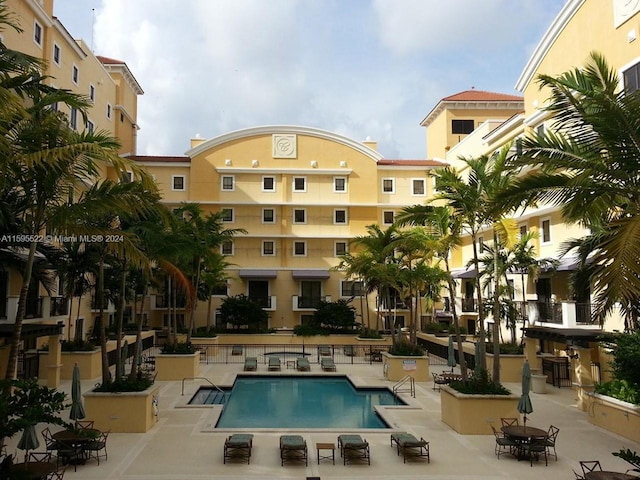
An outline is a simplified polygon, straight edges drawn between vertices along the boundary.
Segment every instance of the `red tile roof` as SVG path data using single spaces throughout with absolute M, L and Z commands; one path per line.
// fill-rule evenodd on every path
M 120 60 L 114 59 L 108 57 L 100 56 L 96 56 L 96 57 L 101 63 L 106 64 L 113 64 L 120 65 L 125 64 L 125 62 Z
M 384 159 L 378 161 L 378 165 L 401 166 L 413 166 L 422 167 L 426 166 L 439 167 L 443 167 L 448 165 L 443 162 L 435 160 L 424 159 L 420 160 L 398 160 Z
M 456 101 L 471 102 L 475 101 L 482 102 L 496 102 L 505 101 L 509 102 L 518 101 L 522 101 L 525 99 L 521 96 L 485 91 L 472 89 L 472 90 L 463 91 L 444 98 L 440 101 Z

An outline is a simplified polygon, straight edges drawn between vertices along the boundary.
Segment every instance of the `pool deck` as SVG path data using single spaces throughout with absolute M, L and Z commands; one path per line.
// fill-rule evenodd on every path
M 579 460 L 599 460 L 605 470 L 625 471 L 630 465 L 610 454 L 623 448 L 640 451 L 640 445 L 589 424 L 585 413 L 576 408 L 575 392 L 569 388 L 557 389 L 549 386 L 547 394 L 531 394 L 534 412 L 528 416 L 528 424 L 546 429 L 552 424 L 560 428 L 557 444 L 558 460 L 550 458 L 548 467 L 539 462 L 530 467 L 529 461 L 519 461 L 507 455 L 497 458 L 494 453 L 495 442 L 492 435 L 468 436 L 459 435 L 440 420 L 440 394 L 432 389 L 432 383 L 417 383 L 415 400 L 407 394 L 400 394 L 410 403 L 410 407 L 389 407 L 384 415 L 397 431 L 407 431 L 430 442 L 431 462 L 411 460 L 405 464 L 390 445 L 390 432 L 380 430 L 358 431 L 369 443 L 371 448 L 371 465 L 355 464 L 344 466 L 337 450 L 335 465 L 325 459 L 318 466 L 315 445 L 321 442 L 336 443 L 337 434 L 355 432 L 332 429 L 310 431 L 288 430 L 232 430 L 254 434 L 251 463 L 223 463 L 223 443 L 231 431 L 214 429 L 219 407 L 212 406 L 185 407 L 186 402 L 204 381 L 186 382 L 185 395 L 181 395 L 182 381 L 160 382 L 159 423 L 145 434 L 110 434 L 108 441 L 108 460 L 97 465 L 95 460 L 78 467 L 77 472 L 67 468 L 65 479 L 187 480 L 294 479 L 317 477 L 324 479 L 426 479 L 452 480 L 459 479 L 573 479 L 572 469 L 579 470 Z M 306 439 L 309 450 L 309 465 L 280 464 L 278 441 L 282 433 L 302 435 Z M 393 385 L 383 379 L 382 365 L 338 365 L 336 373 L 349 375 L 356 385 L 372 386 Z M 200 375 L 217 384 L 228 385 L 242 370 L 242 364 L 201 365 Z M 19 434 L 7 441 L 8 452 L 23 457 L 24 452 L 16 449 Z M 92 388 L 99 379 L 83 382 L 83 392 Z M 320 365 L 313 363 L 310 374 L 317 375 L 321 373 Z M 515 394 L 520 392 L 520 384 L 506 384 Z M 60 389 L 70 393 L 70 381 L 64 381 Z M 259 365 L 257 374 L 268 374 L 266 365 Z M 448 367 L 432 366 L 434 372 Z M 42 451 L 45 442 L 40 438 Z

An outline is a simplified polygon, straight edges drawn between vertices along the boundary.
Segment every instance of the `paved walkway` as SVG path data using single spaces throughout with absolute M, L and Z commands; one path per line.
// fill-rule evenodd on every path
M 338 456 L 335 466 L 325 460 L 318 466 L 315 448 L 317 442 L 335 442 L 338 434 L 348 432 L 329 429 L 312 431 L 285 431 L 303 435 L 309 446 L 309 467 L 294 465 L 280 466 L 278 439 L 283 430 L 255 432 L 251 464 L 234 463 L 223 465 L 223 444 L 230 431 L 214 430 L 215 416 L 212 408 L 183 408 L 184 401 L 200 386 L 199 382 L 189 383 L 186 395 L 181 397 L 181 382 L 160 382 L 159 424 L 145 434 L 110 434 L 108 444 L 108 461 L 101 461 L 99 467 L 94 461 L 66 472 L 65 479 L 181 480 L 302 479 L 315 476 L 324 479 L 408 480 L 412 479 L 467 480 L 494 479 L 574 479 L 572 469 L 579 470 L 579 460 L 600 460 L 604 469 L 624 471 L 630 466 L 610 453 L 625 447 L 640 452 L 640 445 L 588 424 L 587 415 L 575 408 L 575 393 L 570 389 L 549 388 L 547 394 L 531 394 L 534 411 L 529 417 L 528 424 L 546 429 L 552 423 L 560 428 L 557 448 L 559 460 L 550 459 L 548 468 L 541 462 L 531 467 L 528 461 L 519 461 L 508 456 L 495 457 L 493 435 L 461 436 L 440 421 L 440 394 L 433 390 L 431 382 L 417 384 L 416 399 L 408 398 L 411 408 L 394 408 L 388 413 L 394 428 L 421 436 L 431 443 L 431 463 L 412 461 L 405 464 L 390 445 L 388 432 L 376 431 L 361 433 L 371 445 L 371 465 L 343 465 Z M 384 380 L 381 365 L 338 365 L 338 372 L 350 375 L 356 384 L 377 386 L 392 384 Z M 200 374 L 217 384 L 231 384 L 236 373 L 242 371 L 242 365 L 203 365 Z M 8 441 L 8 451 L 21 457 L 25 452 L 16 449 L 18 435 Z M 520 384 L 506 384 L 515 394 L 520 392 Z M 83 383 L 83 392 L 93 387 L 97 380 Z M 70 382 L 64 382 L 60 389 L 70 392 Z M 314 363 L 311 374 L 318 374 L 321 370 Z M 438 371 L 446 367 L 433 366 L 433 370 Z M 260 366 L 257 373 L 268 373 Z

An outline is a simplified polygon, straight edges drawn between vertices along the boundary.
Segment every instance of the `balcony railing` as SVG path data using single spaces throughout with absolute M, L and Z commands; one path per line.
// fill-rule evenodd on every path
M 462 298 L 461 301 L 462 312 L 477 312 L 475 299 L 473 298 Z
M 299 296 L 295 295 L 292 297 L 293 303 L 293 310 L 308 309 L 316 309 L 318 305 L 322 301 L 331 302 L 332 296 Z
M 258 304 L 262 308 L 266 310 L 275 310 L 276 308 L 277 300 L 277 296 L 255 297 L 251 297 L 250 295 L 249 299 Z
M 575 303 L 576 311 L 576 324 L 583 325 L 598 325 L 598 321 L 594 320 L 593 313 L 594 312 L 592 304 L 588 303 Z
M 27 300 L 25 311 L 25 318 L 29 319 L 36 318 L 42 318 L 42 305 L 43 301 L 42 297 L 37 299 Z
M 50 297 L 50 316 L 52 317 L 59 316 L 68 315 L 69 311 L 68 306 L 68 299 L 64 297 Z
M 171 307 L 171 303 L 168 296 L 160 295 L 154 295 L 154 307 L 152 308 L 159 309 L 166 309 Z M 186 297 L 183 295 L 179 295 L 176 299 L 176 303 L 175 307 L 181 309 L 186 308 Z

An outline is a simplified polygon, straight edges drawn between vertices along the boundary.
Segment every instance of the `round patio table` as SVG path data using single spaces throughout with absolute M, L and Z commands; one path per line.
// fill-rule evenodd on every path
M 101 434 L 101 430 L 91 428 L 81 430 L 81 433 L 75 431 L 67 430 L 63 430 L 52 434 L 52 439 L 74 445 L 80 445 L 94 440 Z
M 593 471 L 584 474 L 585 480 L 637 480 L 638 477 L 628 474 L 619 472 L 609 471 Z
M 505 435 L 517 441 L 527 442 L 532 436 L 541 437 L 548 437 L 548 431 L 538 428 L 529 426 L 519 425 L 511 425 L 509 426 L 504 426 L 500 429 Z
M 46 477 L 57 469 L 56 463 L 46 462 L 39 462 L 29 461 L 31 462 L 16 463 L 11 466 L 11 472 L 19 473 L 27 478 L 34 479 L 41 479 Z

